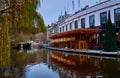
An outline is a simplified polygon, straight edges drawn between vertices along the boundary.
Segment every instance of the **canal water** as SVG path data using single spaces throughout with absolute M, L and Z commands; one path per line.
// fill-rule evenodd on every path
M 11 61 L 11 67 L 4 71 L 2 77 L 3 78 L 120 78 L 120 58 L 114 57 L 95 56 L 89 55 L 83 55 L 79 54 L 71 53 L 62 52 L 54 51 L 43 49 L 37 50 L 39 49 L 35 49 L 33 50 L 21 50 L 19 51 L 15 50 L 12 52 Z

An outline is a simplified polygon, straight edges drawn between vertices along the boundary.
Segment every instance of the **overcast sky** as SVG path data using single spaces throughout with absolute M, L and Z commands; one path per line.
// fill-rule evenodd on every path
M 82 8 L 86 5 L 92 6 L 99 3 L 101 1 L 102 2 L 107 0 L 80 0 L 80 5 L 79 7 L 78 0 L 74 0 L 74 11 L 72 5 L 72 0 L 41 0 L 41 7 L 38 8 L 39 13 L 41 14 L 44 20 L 45 24 L 45 25 L 49 25 L 53 22 L 56 22 L 58 19 L 59 15 L 63 14 L 61 15 L 63 15 L 65 11 L 65 8 L 68 12 L 69 13 L 73 13 L 81 8 Z

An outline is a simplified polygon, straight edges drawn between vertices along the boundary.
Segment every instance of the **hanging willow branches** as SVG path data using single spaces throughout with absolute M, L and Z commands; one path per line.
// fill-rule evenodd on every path
M 34 29 L 36 24 L 38 25 L 36 26 L 40 28 L 40 26 L 44 28 L 43 30 L 41 28 L 41 31 L 44 31 L 42 32 L 46 31 L 46 30 L 43 19 L 42 18 L 36 11 L 36 9 L 38 6 L 39 4 L 40 6 L 40 0 L 1 0 L 0 3 L 4 3 L 5 4 L 0 6 L 3 7 L 0 11 L 0 15 L 3 16 L 4 14 L 8 14 L 9 22 L 11 23 L 9 27 L 10 27 L 10 30 L 11 34 L 15 33 L 15 32 L 17 33 L 22 32 L 26 33 L 29 32 L 33 32 L 32 30 Z M 40 31 L 40 29 L 38 30 Z
M 8 19 L 5 17 L 3 20 L 6 22 L 2 25 L 5 25 L 3 26 L 1 31 L 0 34 L 0 67 L 4 68 L 8 66 L 10 63 L 10 45 L 9 40 L 10 42 L 8 32 L 9 29 L 8 24 Z
M 41 16 L 36 12 L 36 8 L 40 5 L 40 0 L 0 0 L 0 67 L 5 67 L 10 64 L 10 40 L 11 42 L 10 38 L 11 36 L 15 36 L 21 33 L 25 33 L 23 34 L 30 33 L 36 33 L 36 31 L 39 32 L 45 32 L 46 30 L 46 26 L 45 28 L 44 22 Z

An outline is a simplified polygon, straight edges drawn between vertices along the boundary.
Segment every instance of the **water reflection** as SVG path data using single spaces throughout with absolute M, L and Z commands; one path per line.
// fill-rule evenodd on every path
M 30 67 L 26 67 L 26 69 L 24 70 L 26 70 L 25 74 L 25 78 L 59 78 L 59 75 L 51 69 L 48 68 L 48 64 L 47 66 L 45 63 L 41 63 Z
M 104 57 L 101 61 L 101 58 L 91 57 L 85 56 L 78 54 L 75 55 L 75 54 L 62 53 L 58 52 L 52 52 L 51 55 L 52 63 L 56 65 L 57 67 L 58 65 L 58 70 L 60 71 L 59 73 L 61 77 L 59 78 L 76 78 L 80 77 L 87 78 L 120 78 L 120 62 L 117 61 L 117 59 L 104 59 Z
M 94 56 L 85 55 L 70 53 L 59 52 L 55 51 L 50 51 L 45 49 L 41 49 L 39 50 L 24 50 L 20 51 L 14 50 L 11 52 L 11 65 L 9 69 L 8 67 L 7 71 L 4 71 L 4 73 L 0 78 L 120 78 L 120 59 L 118 58 L 113 58 Z
M 40 52 L 40 50 L 35 52 L 36 51 L 33 52 L 29 50 L 31 53 L 30 53 L 26 50 L 21 51 L 21 52 L 16 50 L 12 50 L 11 53 L 11 63 L 10 68 L 8 68 L 4 71 L 2 73 L 1 77 L 4 78 L 19 78 L 23 77 L 24 73 L 24 68 L 28 65 L 35 65 L 42 62 L 46 62 L 47 56 L 46 57 L 47 53 L 45 50 L 41 50 Z M 6 75 L 7 70 L 11 70 L 9 72 L 9 75 Z
M 100 71 L 99 63 L 97 58 L 93 58 L 89 59 L 87 56 L 75 55 L 71 54 L 67 54 L 67 55 L 64 53 L 53 52 L 51 55 L 52 62 L 57 65 L 59 66 L 59 68 L 61 76 L 63 77 L 60 78 L 75 78 L 79 77 L 90 76 L 101 75 L 101 69 Z M 66 73 L 66 76 L 63 76 L 61 75 L 65 75 Z
M 103 73 L 105 78 L 120 78 L 120 62 L 115 61 L 111 59 L 105 59 L 101 61 L 101 67 L 102 73 Z

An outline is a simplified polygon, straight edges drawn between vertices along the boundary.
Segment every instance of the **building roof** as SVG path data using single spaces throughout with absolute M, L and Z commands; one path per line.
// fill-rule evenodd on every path
M 96 34 L 100 32 L 102 30 L 94 29 L 90 29 L 81 28 L 77 29 L 64 32 L 58 33 L 59 34 L 55 34 L 49 37 L 52 39 L 59 38 L 72 36 L 76 35 L 87 34 Z
M 85 18 L 83 17 L 89 14 L 95 13 L 101 10 L 103 10 L 117 5 L 120 5 L 120 0 L 108 0 L 103 2 L 102 2 L 90 7 L 88 7 L 83 9 L 83 8 L 78 11 L 75 12 L 75 13 L 65 20 L 63 24 L 65 24 L 72 21 L 76 19 L 83 18 Z

